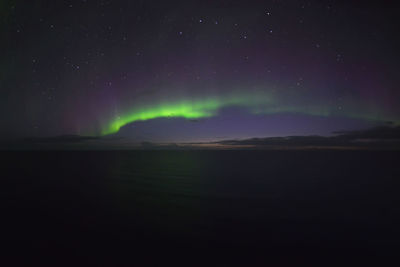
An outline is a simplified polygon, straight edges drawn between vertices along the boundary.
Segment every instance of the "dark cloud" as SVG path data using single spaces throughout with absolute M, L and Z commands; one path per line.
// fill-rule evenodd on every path
M 344 131 L 334 132 L 334 133 L 340 135 L 337 137 L 351 139 L 353 140 L 360 139 L 386 140 L 391 139 L 395 139 L 399 140 L 400 138 L 400 126 L 392 127 L 386 126 L 383 126 L 379 127 L 375 127 L 370 129 L 364 130 L 348 131 Z

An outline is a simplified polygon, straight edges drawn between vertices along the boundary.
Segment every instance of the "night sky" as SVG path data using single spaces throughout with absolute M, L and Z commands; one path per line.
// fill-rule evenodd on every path
M 256 1 L 114 1 L 91 0 L 69 1 L 19 1 L 1 0 L 0 5 L 0 107 L 0 137 L 42 137 L 64 135 L 104 136 L 111 134 L 139 141 L 209 141 L 227 139 L 295 135 L 329 135 L 334 131 L 353 130 L 400 122 L 399 51 L 397 9 L 387 1 Z

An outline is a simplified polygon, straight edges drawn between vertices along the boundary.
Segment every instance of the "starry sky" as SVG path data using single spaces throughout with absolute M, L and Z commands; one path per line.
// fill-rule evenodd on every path
M 64 135 L 113 136 L 128 138 L 138 141 L 181 142 L 212 141 L 225 139 L 296 135 L 330 135 L 333 131 L 353 130 L 400 122 L 400 78 L 398 74 L 399 49 L 397 14 L 395 6 L 388 1 L 285 1 L 281 0 L 267 1 L 135 1 L 106 0 L 49 1 L 22 1 L 0 0 L 0 91 L 0 136 L 4 138 L 17 137 L 40 137 Z

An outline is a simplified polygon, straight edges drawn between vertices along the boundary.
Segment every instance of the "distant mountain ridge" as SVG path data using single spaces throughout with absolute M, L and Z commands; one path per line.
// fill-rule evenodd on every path
M 168 149 L 172 150 L 193 149 L 311 149 L 371 149 L 400 150 L 400 126 L 383 126 L 364 130 L 335 132 L 333 136 L 321 136 L 317 135 L 305 136 L 265 137 L 258 138 L 222 140 L 211 142 L 168 143 L 161 143 L 144 141 L 140 142 L 134 142 L 128 138 L 123 138 L 71 135 L 63 135 L 51 137 L 35 137 L 20 139 L 16 139 L 12 141 L 0 143 L 0 150 L 67 150 L 71 149 L 74 150 L 147 150 Z

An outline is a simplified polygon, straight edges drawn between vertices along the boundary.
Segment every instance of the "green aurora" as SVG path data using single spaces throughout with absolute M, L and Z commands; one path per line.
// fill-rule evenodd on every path
M 217 115 L 219 110 L 226 107 L 244 107 L 248 108 L 255 113 L 264 106 L 272 102 L 272 97 L 265 94 L 250 94 L 246 95 L 240 94 L 234 94 L 227 97 L 215 97 L 193 100 L 181 100 L 169 103 L 162 103 L 158 105 L 145 107 L 140 109 L 135 109 L 121 116 L 118 116 L 113 120 L 104 128 L 102 130 L 101 134 L 104 135 L 112 134 L 118 132 L 120 128 L 130 123 L 137 121 L 143 121 L 157 118 L 180 117 L 188 119 L 194 119 L 211 117 Z
M 357 119 L 381 122 L 388 120 L 388 117 L 374 110 L 374 111 L 366 107 L 363 108 L 359 107 L 352 110 L 347 109 L 345 112 L 329 105 L 300 105 L 296 106 L 288 104 L 271 94 L 256 92 L 246 94 L 240 93 L 234 93 L 224 97 L 223 96 L 192 99 L 182 99 L 174 101 L 167 101 L 156 104 L 139 107 L 134 108 L 115 117 L 104 124 L 101 131 L 102 136 L 116 133 L 125 125 L 138 121 L 144 121 L 159 118 L 179 118 L 194 119 L 214 117 L 218 115 L 219 110 L 229 107 L 239 107 L 244 108 L 253 114 L 258 115 L 285 113 L 296 113 L 327 117 L 332 116 L 340 116 Z M 391 121 L 397 124 L 398 119 L 392 118 Z

